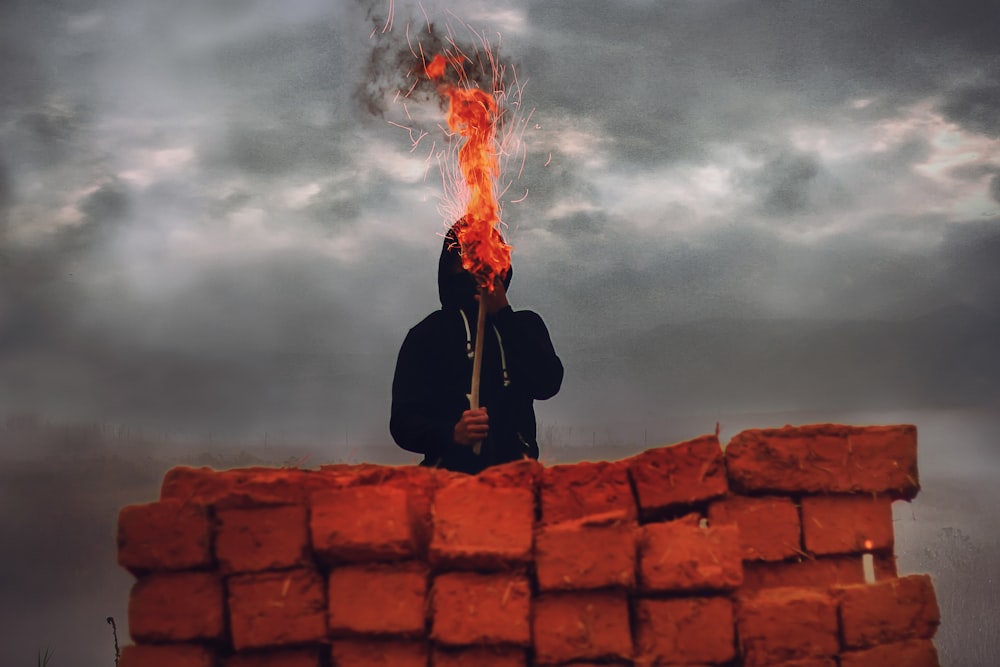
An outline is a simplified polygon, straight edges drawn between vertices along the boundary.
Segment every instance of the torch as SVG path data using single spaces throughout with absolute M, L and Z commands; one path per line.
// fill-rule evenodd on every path
M 471 409 L 478 409 L 487 297 L 495 288 L 496 278 L 510 267 L 510 246 L 505 243 L 499 231 L 499 206 L 496 194 L 496 181 L 500 172 L 496 142 L 499 117 L 497 101 L 493 94 L 471 85 L 461 66 L 462 57 L 437 54 L 424 68 L 426 76 L 437 83 L 439 92 L 449 102 L 447 116 L 449 130 L 465 140 L 458 151 L 458 164 L 468 196 L 463 225 L 457 226 L 456 235 L 461 251 L 463 268 L 475 276 L 479 287 L 479 303 L 472 374 L 468 397 Z M 457 84 L 446 81 L 449 69 L 454 72 Z M 481 442 L 472 447 L 477 456 L 481 450 Z

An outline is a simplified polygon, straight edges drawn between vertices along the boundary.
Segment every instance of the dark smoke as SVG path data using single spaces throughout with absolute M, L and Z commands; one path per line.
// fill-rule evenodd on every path
M 501 59 L 494 49 L 491 58 L 471 40 L 459 41 L 448 24 L 441 28 L 436 24 L 422 21 L 420 31 L 414 32 L 415 23 L 401 24 L 397 19 L 392 30 L 382 30 L 387 21 L 369 12 L 369 18 L 373 26 L 373 47 L 364 68 L 354 96 L 362 110 L 373 117 L 384 118 L 393 106 L 398 96 L 405 96 L 408 102 L 422 103 L 435 102 L 444 109 L 445 103 L 438 94 L 439 82 L 430 80 L 425 73 L 425 66 L 438 54 L 444 54 L 450 63 L 441 82 L 454 86 L 475 87 L 495 93 L 503 89 L 511 82 L 505 79 L 513 73 L 513 64 Z

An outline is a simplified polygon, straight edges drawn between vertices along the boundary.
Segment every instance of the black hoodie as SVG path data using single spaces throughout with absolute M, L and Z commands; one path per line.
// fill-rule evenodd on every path
M 480 386 L 480 407 L 487 407 L 490 431 L 477 456 L 471 448 L 453 442 L 454 427 L 468 408 L 478 309 L 476 283 L 470 274 L 453 270 L 459 256 L 453 229 L 445 239 L 439 261 L 438 284 L 442 307 L 409 330 L 400 350 L 393 381 L 390 432 L 399 447 L 425 455 L 422 464 L 475 474 L 488 466 L 528 457 L 539 458 L 533 400 L 550 398 L 559 391 L 564 371 L 541 317 L 532 311 L 513 311 L 509 306 L 486 318 Z M 508 285 L 512 274 L 508 271 L 504 282 Z

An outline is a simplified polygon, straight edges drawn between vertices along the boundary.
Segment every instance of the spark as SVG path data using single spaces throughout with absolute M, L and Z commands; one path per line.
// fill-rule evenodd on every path
M 392 29 L 394 14 L 395 5 L 394 0 L 389 0 L 389 8 L 388 10 L 385 24 L 383 25 L 382 32 L 384 34 Z

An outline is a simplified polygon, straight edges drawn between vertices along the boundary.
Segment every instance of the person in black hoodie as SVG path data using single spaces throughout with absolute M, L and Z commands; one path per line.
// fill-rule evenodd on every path
M 404 449 L 425 455 L 420 464 L 474 474 L 492 465 L 539 456 L 533 402 L 555 396 L 561 385 L 564 370 L 542 318 L 531 310 L 513 311 L 505 295 L 512 276 L 512 269 L 495 283 L 494 290 L 485 297 L 487 311 L 480 382 L 480 409 L 470 410 L 469 400 L 479 298 L 476 280 L 463 266 L 455 229 L 464 222 L 460 221 L 446 235 L 439 260 L 438 283 L 441 307 L 408 331 L 399 353 L 392 385 L 390 431 L 397 444 Z M 478 455 L 473 446 L 482 442 Z

